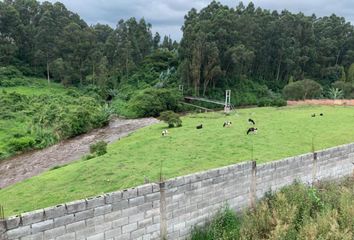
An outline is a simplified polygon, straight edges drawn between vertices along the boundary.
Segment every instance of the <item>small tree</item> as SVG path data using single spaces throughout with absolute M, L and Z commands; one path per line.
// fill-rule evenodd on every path
M 181 127 L 182 125 L 182 121 L 179 116 L 179 115 L 175 113 L 172 111 L 166 111 L 161 113 L 159 119 L 167 123 L 169 128 L 177 127 Z
M 286 99 L 294 100 L 298 100 L 309 99 L 317 98 L 321 95 L 322 89 L 321 85 L 315 81 L 308 79 L 304 79 L 306 80 L 297 81 L 289 84 L 285 86 L 283 90 L 283 94 Z
M 343 91 L 337 88 L 333 88 L 333 87 L 329 89 L 328 94 L 329 98 L 334 100 L 343 98 L 344 96 L 344 95 Z

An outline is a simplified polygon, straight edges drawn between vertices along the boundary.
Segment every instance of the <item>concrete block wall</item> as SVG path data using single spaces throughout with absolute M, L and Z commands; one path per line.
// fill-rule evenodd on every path
M 298 180 L 308 184 L 321 180 L 327 180 L 338 179 L 353 174 L 354 164 L 354 143 L 315 152 L 258 165 L 254 162 L 247 162 L 171 179 L 158 184 L 148 184 L 133 188 L 43 209 L 8 218 L 0 222 L 0 240 L 77 240 L 81 239 L 86 240 L 163 239 L 186 239 L 189 235 L 194 226 L 205 224 L 221 208 L 227 205 L 237 211 L 244 209 L 249 206 L 254 206 L 256 200 L 262 197 L 268 191 L 275 191 Z
M 203 224 L 215 214 L 221 208 L 227 204 L 232 208 L 236 210 L 240 210 L 248 205 L 249 201 L 252 166 L 251 162 L 234 165 L 199 173 L 173 179 L 166 182 L 166 209 L 167 239 L 185 239 L 188 235 L 194 226 Z
M 82 200 L 76 201 L 23 214 L 19 216 L 10 217 L 1 223 L 7 231 L 1 239 L 12 240 L 69 240 L 97 240 L 101 239 L 110 240 L 139 239 L 160 239 L 160 192 L 159 185 L 155 184 L 148 184 L 139 187 L 107 194 Z

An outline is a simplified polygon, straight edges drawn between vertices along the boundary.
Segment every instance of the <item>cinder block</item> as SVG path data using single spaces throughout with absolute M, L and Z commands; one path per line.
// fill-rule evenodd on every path
M 104 233 L 104 232 L 109 230 L 112 229 L 112 222 L 107 222 L 97 225 L 94 226 L 95 230 L 95 233 Z
M 52 229 L 54 226 L 54 221 L 55 220 L 52 219 L 48 220 L 32 224 L 31 229 L 32 227 L 32 231 L 33 235 L 35 233 L 42 232 L 46 230 Z
M 160 192 L 155 192 L 157 193 L 153 193 L 145 195 L 145 202 L 151 202 L 157 200 L 161 199 L 160 198 Z
M 137 197 L 137 189 L 135 188 L 131 188 L 129 189 L 123 190 L 122 197 L 122 199 L 127 199 Z
M 39 233 L 23 237 L 20 238 L 20 240 L 45 240 L 50 238 L 45 238 L 43 232 L 41 232 Z
M 143 229 L 134 230 L 136 231 L 131 232 L 131 239 L 137 239 L 141 238 L 142 240 L 142 237 L 145 233 L 145 228 L 141 228 Z
M 158 224 L 154 224 L 146 227 L 146 233 L 152 233 L 158 231 L 159 231 L 160 227 L 160 223 L 156 223 Z
M 64 226 L 56 228 L 53 229 L 50 229 L 44 232 L 44 239 L 55 239 L 57 237 L 62 236 L 66 234 L 66 230 Z
M 152 193 L 153 189 L 153 186 L 150 184 L 147 184 L 137 187 L 138 196 L 144 196 L 144 195 Z
M 137 229 L 137 223 L 133 223 L 126 225 L 122 226 L 122 231 L 123 235 L 125 233 L 129 233 Z
M 112 227 L 114 228 L 118 228 L 124 225 L 126 225 L 130 222 L 129 221 L 128 217 L 123 217 L 121 218 L 120 218 L 112 222 Z
M 41 210 L 38 210 L 22 214 L 21 213 L 22 225 L 24 226 L 39 222 L 44 220 L 44 213 L 43 209 L 39 209 Z
M 160 185 L 158 184 L 153 183 L 152 185 L 153 189 L 152 192 L 154 193 L 155 192 L 159 192 L 160 190 Z
M 118 237 L 117 237 L 113 240 L 130 240 L 130 233 L 126 233 L 128 234 L 123 234 Z
M 5 221 L 1 221 L 0 219 L 0 228 L 0 233 L 5 232 L 3 231 L 1 231 L 1 229 L 4 229 L 5 231 L 5 227 L 7 230 L 13 229 L 19 227 L 21 219 L 20 216 L 14 216 L 9 218 L 8 217 Z
M 130 215 L 129 218 L 129 223 L 138 222 L 144 220 L 144 212 L 142 212 L 134 215 Z
M 145 197 L 143 196 L 138 196 L 140 197 L 131 198 L 128 200 L 129 206 L 130 207 L 139 206 L 137 205 L 142 205 L 144 203 Z
M 114 202 L 112 204 L 112 210 L 114 211 L 126 209 L 129 206 L 128 201 L 129 200 L 120 200 L 122 201 Z
M 104 216 L 102 215 L 100 216 L 94 217 L 86 220 L 86 226 L 90 227 L 91 226 L 99 225 L 104 223 Z
M 132 207 L 122 210 L 122 215 L 123 217 L 133 215 L 138 213 L 138 208 L 136 207 Z
M 104 221 L 107 222 L 111 222 L 118 219 L 122 216 L 122 211 L 120 210 L 116 211 L 114 211 L 110 213 L 104 215 Z
M 136 207 L 138 207 L 138 211 L 140 212 L 144 212 L 153 208 L 153 202 L 149 202 L 142 204 L 138 206 Z
M 143 228 L 147 226 L 152 224 L 153 222 L 153 218 L 148 218 L 146 219 L 145 219 L 138 221 L 138 228 Z
M 79 201 L 74 201 L 66 204 L 67 212 L 70 213 L 75 213 L 86 210 L 86 200 L 77 200 Z
M 105 196 L 100 195 L 100 196 L 89 198 L 86 199 L 86 204 L 87 202 L 86 208 L 89 209 L 94 208 L 105 205 Z
M 96 207 L 94 210 L 94 216 L 98 216 L 106 214 L 112 212 L 112 205 L 110 204 L 106 205 L 100 207 Z
M 105 239 L 109 239 L 111 238 L 118 237 L 120 236 L 122 232 L 121 233 L 121 228 L 117 228 L 109 230 L 104 233 L 105 235 Z
M 69 233 L 78 231 L 85 228 L 86 226 L 85 220 L 83 220 L 81 221 L 72 223 L 65 226 L 66 228 L 66 232 Z
M 87 237 L 87 240 L 105 240 L 104 235 L 104 233 L 100 233 L 89 237 Z
M 75 222 L 78 222 L 79 221 L 88 219 L 94 217 L 94 209 L 87 209 L 89 210 L 82 211 L 74 214 L 75 218 Z
M 106 204 L 111 204 L 115 202 L 121 201 L 122 199 L 122 191 L 116 191 L 118 192 L 114 192 L 105 194 L 105 198 Z
M 62 236 L 58 236 L 60 237 L 55 238 L 55 240 L 76 240 L 75 233 L 68 233 Z
M 45 219 L 52 219 L 57 218 L 63 216 L 67 213 L 66 206 L 64 205 L 57 205 L 57 206 L 45 208 L 44 211 Z
M 70 215 L 66 215 L 62 217 L 56 218 L 54 220 L 54 227 L 58 227 L 66 225 L 71 223 L 75 221 L 75 219 L 74 214 L 68 214 Z
M 83 229 L 76 232 L 75 236 L 77 240 L 80 239 L 84 239 L 89 236 L 91 236 L 95 234 L 96 234 L 95 229 L 95 227 L 94 226 L 90 226 L 88 227 L 87 227 Z
M 31 227 L 29 226 L 25 226 L 17 228 L 7 231 L 7 233 L 6 233 L 9 240 L 16 239 L 26 236 L 31 234 Z

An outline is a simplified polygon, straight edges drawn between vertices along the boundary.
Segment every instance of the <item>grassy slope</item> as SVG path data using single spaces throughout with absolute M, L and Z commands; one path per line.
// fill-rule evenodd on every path
M 53 83 L 48 87 L 46 80 L 29 78 L 28 79 L 30 86 L 6 87 L 0 87 L 0 96 L 5 91 L 8 93 L 14 92 L 22 94 L 29 96 L 48 95 L 63 95 L 68 91 L 62 85 Z M 0 153 L 5 146 L 6 142 L 12 137 L 14 132 L 20 132 L 24 133 L 27 131 L 30 120 L 29 118 L 20 113 L 16 113 L 16 119 L 0 119 Z
M 354 126 L 354 107 L 306 107 L 268 108 L 246 109 L 238 111 L 238 114 L 226 117 L 219 113 L 192 115 L 183 118 L 183 127 L 171 129 L 169 137 L 161 137 L 161 130 L 165 127 L 163 123 L 148 127 L 136 132 L 130 136 L 110 145 L 106 155 L 86 161 L 78 161 L 72 164 L 43 174 L 0 191 L 0 204 L 5 206 L 6 215 L 22 212 L 115 190 L 142 184 L 145 176 L 154 181 L 158 178 L 161 160 L 163 160 L 163 175 L 167 178 L 231 164 L 251 159 L 252 140 L 254 147 L 254 157 L 259 163 L 308 152 L 312 150 L 312 139 L 317 150 L 354 141 L 352 130 Z M 246 120 L 250 117 L 256 121 L 259 131 L 257 135 L 248 136 L 244 133 L 249 126 Z M 232 128 L 222 128 L 223 120 L 229 120 L 233 122 Z M 309 117 L 314 112 L 318 113 L 323 112 L 326 116 L 313 118 Z M 201 123 L 205 126 L 202 130 L 196 130 L 195 126 Z

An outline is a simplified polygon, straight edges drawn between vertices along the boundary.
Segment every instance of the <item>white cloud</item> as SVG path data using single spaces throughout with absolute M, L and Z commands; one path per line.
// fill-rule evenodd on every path
M 149 1 L 143 0 L 59 0 L 66 5 L 68 9 L 79 14 L 88 24 L 105 23 L 115 27 L 117 22 L 121 19 L 126 19 L 130 17 L 135 17 L 139 19 L 143 17 L 153 25 L 153 31 L 157 31 L 162 35 L 168 35 L 177 40 L 181 38 L 182 34 L 180 30 L 184 20 L 184 17 L 191 8 L 195 8 L 199 10 L 209 4 L 210 0 L 153 0 Z M 308 15 L 314 13 L 319 16 L 329 15 L 333 13 L 345 17 L 347 21 L 354 23 L 354 5 L 351 0 L 253 0 L 254 4 L 263 8 L 280 11 L 284 9 L 294 12 L 302 12 Z M 240 1 L 230 0 L 221 0 L 220 2 L 229 6 L 234 7 L 238 5 Z M 248 4 L 251 0 L 244 0 L 244 5 Z M 48 0 L 51 2 L 55 2 L 55 0 Z

